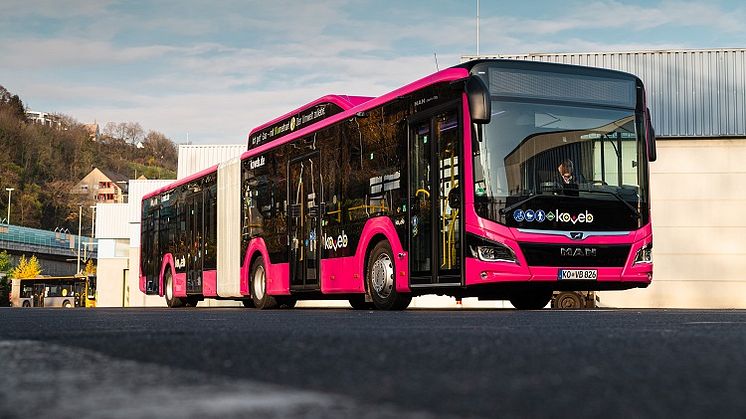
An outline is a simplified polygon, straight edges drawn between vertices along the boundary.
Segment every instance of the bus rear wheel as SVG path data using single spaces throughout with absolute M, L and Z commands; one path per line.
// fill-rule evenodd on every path
M 259 256 L 253 263 L 250 271 L 251 291 L 251 296 L 255 307 L 259 309 L 272 309 L 277 307 L 278 303 L 275 297 L 267 294 L 266 289 L 266 269 L 264 265 L 263 257 Z
M 27 308 L 31 306 L 29 301 L 25 301 L 22 303 L 22 307 L 26 307 Z
M 70 301 L 69 300 L 65 300 L 62 305 L 65 308 L 71 308 L 73 307 Z
M 544 308 L 551 300 L 553 293 L 552 289 L 532 289 L 530 290 L 525 290 L 515 293 L 509 300 L 514 307 L 519 310 L 539 310 Z
M 369 255 L 366 270 L 366 281 L 367 289 L 371 296 L 374 305 L 377 309 L 384 310 L 403 310 L 407 308 L 412 299 L 411 295 L 397 292 L 396 287 L 396 273 L 393 254 L 390 244 L 385 240 L 377 243 Z
M 166 281 L 164 294 L 168 308 L 176 308 L 184 306 L 185 302 L 184 299 L 178 297 L 174 297 L 174 293 L 173 289 L 174 287 L 174 283 L 173 278 L 171 272 L 166 273 L 165 283 Z

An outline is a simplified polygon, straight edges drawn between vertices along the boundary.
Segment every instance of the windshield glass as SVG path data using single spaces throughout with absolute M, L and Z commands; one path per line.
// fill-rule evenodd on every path
M 647 221 L 646 197 L 646 168 L 640 118 L 633 110 L 601 107 L 587 107 L 547 102 L 496 100 L 492 102 L 492 116 L 490 124 L 477 126 L 473 147 L 476 211 L 482 217 L 514 227 L 559 230 L 633 230 Z

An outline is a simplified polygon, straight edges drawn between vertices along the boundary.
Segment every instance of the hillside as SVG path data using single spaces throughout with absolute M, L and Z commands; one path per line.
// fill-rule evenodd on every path
M 62 128 L 47 127 L 27 121 L 22 100 L 0 85 L 0 169 L 0 192 L 5 193 L 5 188 L 12 188 L 11 220 L 13 224 L 46 229 L 67 228 L 71 231 L 77 231 L 78 205 L 90 206 L 94 202 L 78 202 L 81 198 L 74 197 L 68 193 L 74 185 L 95 167 L 132 178 L 142 175 L 150 179 L 165 178 L 175 178 L 177 163 L 177 148 L 173 142 L 160 133 L 152 131 L 144 135 L 138 123 L 108 124 L 98 141 L 92 140 L 87 129 L 79 122 L 68 116 L 61 116 Z M 139 129 L 142 138 L 140 147 L 136 146 L 132 137 L 128 137 L 125 128 L 134 126 Z M 7 217 L 7 194 L 0 201 L 0 218 Z

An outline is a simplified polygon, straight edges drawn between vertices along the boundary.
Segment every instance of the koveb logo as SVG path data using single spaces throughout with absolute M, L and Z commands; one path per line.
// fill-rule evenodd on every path
M 326 250 L 331 250 L 336 251 L 339 249 L 348 247 L 348 238 L 343 229 L 340 235 L 336 239 L 336 240 L 332 237 L 324 234 L 323 241 L 324 246 Z
M 557 209 L 553 211 L 545 212 L 540 209 L 535 211 L 531 209 L 524 210 L 518 209 L 513 212 L 513 217 L 516 222 L 532 222 L 543 223 L 545 220 L 551 222 L 570 223 L 574 225 L 580 223 L 591 223 L 595 220 L 593 214 L 588 211 L 573 215 L 567 212 L 561 212 Z

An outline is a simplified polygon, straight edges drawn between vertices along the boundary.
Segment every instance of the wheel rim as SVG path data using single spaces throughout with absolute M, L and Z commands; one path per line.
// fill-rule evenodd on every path
M 388 254 L 382 253 L 373 263 L 371 271 L 371 280 L 372 286 L 377 295 L 382 298 L 386 298 L 391 295 L 394 283 L 394 269 L 392 261 Z
M 172 300 L 173 298 L 173 281 L 171 275 L 170 275 L 168 276 L 167 277 L 166 292 L 166 296 L 167 300 Z
M 252 280 L 254 291 L 254 295 L 257 300 L 262 300 L 264 296 L 265 288 L 266 277 L 264 267 L 260 265 L 254 272 L 253 281 Z
M 574 309 L 579 307 L 578 303 L 573 297 L 569 296 L 564 296 L 560 299 L 559 306 L 560 308 L 567 309 Z

